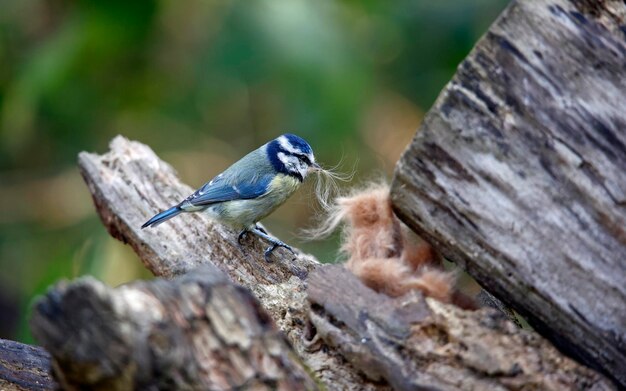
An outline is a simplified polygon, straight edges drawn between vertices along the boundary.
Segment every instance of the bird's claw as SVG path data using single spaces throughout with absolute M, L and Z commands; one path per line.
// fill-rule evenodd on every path
M 292 248 L 288 245 L 284 243 L 280 242 L 281 243 L 274 243 L 265 250 L 264 255 L 266 262 L 270 263 L 272 262 L 271 257 L 272 252 L 278 247 L 282 247 L 286 249 L 292 253 L 295 257 L 296 254 Z
M 242 239 L 245 239 L 247 236 L 248 232 L 247 230 L 243 230 L 239 233 L 237 241 L 239 245 L 242 245 Z
M 296 255 L 293 249 L 289 246 L 283 242 L 269 235 L 264 229 L 257 225 L 250 229 L 249 231 L 255 234 L 270 243 L 270 246 L 265 250 L 264 255 L 266 262 L 272 262 L 270 257 L 273 251 L 278 247 L 282 247 L 288 250 L 295 256 Z
M 272 262 L 271 257 L 272 252 L 274 251 L 277 246 L 277 245 L 274 244 L 268 247 L 267 248 L 264 253 L 265 260 L 266 262 L 271 263 Z

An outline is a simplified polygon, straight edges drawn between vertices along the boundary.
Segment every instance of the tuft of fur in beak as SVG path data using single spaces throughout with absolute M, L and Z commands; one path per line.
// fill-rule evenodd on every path
M 318 231 L 327 234 L 343 223 L 343 230 L 341 250 L 348 256 L 345 266 L 363 281 L 370 288 L 393 297 L 400 296 L 412 290 L 419 290 L 425 295 L 444 302 L 453 302 L 455 278 L 454 273 L 444 271 L 441 265 L 441 259 L 429 244 L 413 234 L 407 227 L 403 225 L 393 212 L 387 185 L 373 185 L 364 190 L 337 199 L 329 217 Z
M 309 166 L 307 171 L 310 173 L 318 172 L 322 170 L 322 168 L 318 163 L 314 162 Z

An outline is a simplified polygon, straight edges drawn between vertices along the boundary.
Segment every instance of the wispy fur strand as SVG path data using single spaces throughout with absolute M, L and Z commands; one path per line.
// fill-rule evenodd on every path
M 341 251 L 348 257 L 345 266 L 361 279 L 369 287 L 379 292 L 392 296 L 400 296 L 411 290 L 419 290 L 425 295 L 449 303 L 453 298 L 455 278 L 454 273 L 447 272 L 442 269 L 439 257 L 425 241 L 411 235 L 409 231 L 397 218 L 393 213 L 389 196 L 389 187 L 385 184 L 373 184 L 348 196 L 340 197 L 326 207 L 327 214 L 325 220 L 316 228 L 307 232 L 314 237 L 325 237 L 342 225 Z

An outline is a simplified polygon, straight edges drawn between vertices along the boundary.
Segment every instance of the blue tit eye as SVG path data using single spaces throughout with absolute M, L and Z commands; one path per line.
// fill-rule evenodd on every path
M 308 165 L 311 165 L 311 162 L 308 156 L 306 155 L 300 154 L 296 154 L 297 158 L 303 162 Z

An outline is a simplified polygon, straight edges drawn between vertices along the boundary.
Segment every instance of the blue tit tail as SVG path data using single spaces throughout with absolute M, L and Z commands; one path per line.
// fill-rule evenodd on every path
M 179 214 L 184 211 L 177 205 L 167 210 L 157 214 L 142 225 L 141 229 L 151 226 L 155 226 Z

